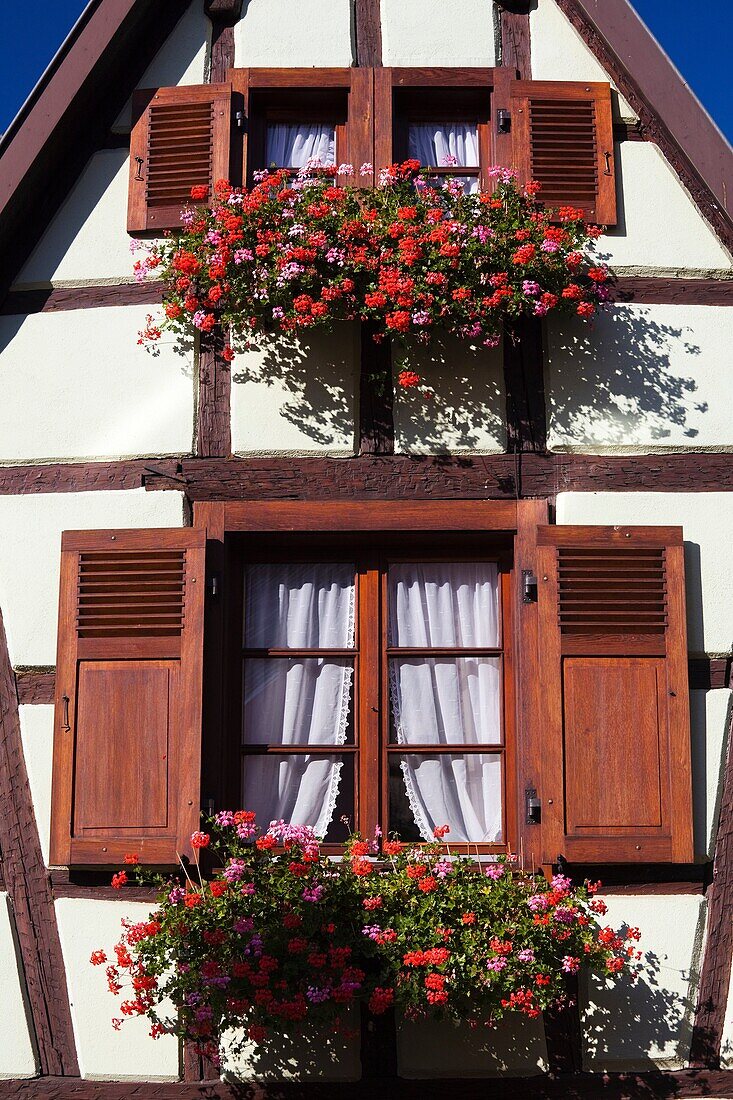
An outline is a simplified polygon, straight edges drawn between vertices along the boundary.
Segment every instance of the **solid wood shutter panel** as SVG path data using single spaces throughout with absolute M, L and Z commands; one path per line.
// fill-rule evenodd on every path
M 206 186 L 210 201 L 216 180 L 230 177 L 230 157 L 232 90 L 229 84 L 137 90 L 133 96 L 133 127 L 131 136 L 128 214 L 128 231 L 154 233 L 181 226 L 181 208 L 191 201 L 190 193 L 193 186 Z
M 178 853 L 190 855 L 188 839 L 199 823 L 205 532 L 197 529 L 65 532 L 62 538 L 53 779 L 51 861 L 55 865 L 117 865 L 126 853 L 136 852 L 143 864 L 176 865 Z
M 561 853 L 570 863 L 688 861 L 693 860 L 689 710 L 682 531 L 678 528 L 541 526 L 538 530 L 539 674 L 541 687 L 543 755 L 542 826 L 546 858 L 552 862 Z
M 555 208 L 567 205 L 582 209 L 587 220 L 605 225 L 615 225 L 617 220 L 615 170 L 610 84 L 543 81 L 512 81 L 510 90 L 513 161 L 524 183 L 533 178 L 541 183 L 540 200 Z

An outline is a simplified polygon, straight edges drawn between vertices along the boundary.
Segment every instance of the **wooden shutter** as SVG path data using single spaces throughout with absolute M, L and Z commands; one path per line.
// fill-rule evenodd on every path
M 540 722 L 543 762 L 542 827 L 547 859 L 563 854 L 570 863 L 688 861 L 693 860 L 689 711 L 682 530 L 678 528 L 547 526 L 538 528 L 539 675 L 542 710 Z
M 194 529 L 160 530 L 66 531 L 62 537 L 53 775 L 51 856 L 52 865 L 117 865 L 127 852 L 137 852 L 144 864 L 175 865 L 178 853 L 190 855 L 188 842 L 199 821 L 205 531 Z
M 510 100 L 513 163 L 524 182 L 534 178 L 542 184 L 539 199 L 555 208 L 566 205 L 582 209 L 587 220 L 605 225 L 616 225 L 616 192 L 610 86 L 606 83 L 592 83 L 541 81 L 511 81 Z
M 190 200 L 191 187 L 205 184 L 211 197 L 216 180 L 230 177 L 230 139 L 232 104 L 232 90 L 229 84 L 137 90 L 133 96 L 133 127 L 131 136 L 128 214 L 128 232 L 158 233 L 181 225 L 180 211 Z

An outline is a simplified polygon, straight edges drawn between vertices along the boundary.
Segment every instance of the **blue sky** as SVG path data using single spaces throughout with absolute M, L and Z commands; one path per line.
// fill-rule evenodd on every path
M 729 74 L 730 59 L 733 54 L 733 2 L 726 0 L 632 0 L 636 8 L 728 138 L 733 142 L 733 99 Z M 46 0 L 31 18 L 29 7 L 19 4 L 4 4 L 2 41 L 0 45 L 0 132 L 4 131 L 85 6 L 85 0 Z

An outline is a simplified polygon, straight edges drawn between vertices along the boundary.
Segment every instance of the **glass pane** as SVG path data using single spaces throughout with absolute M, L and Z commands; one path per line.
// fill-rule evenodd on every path
M 447 838 L 448 843 L 502 843 L 502 759 L 500 754 L 481 754 L 420 756 L 414 753 L 400 758 L 391 753 L 389 773 L 389 830 L 398 830 L 406 840 L 432 840 L 434 828 L 448 824 L 451 830 Z
M 408 158 L 419 160 L 425 167 L 479 167 L 478 128 L 476 123 L 464 122 L 428 122 L 426 123 L 410 123 L 408 127 Z
M 283 820 L 289 824 L 308 825 L 314 828 L 318 836 L 334 842 L 344 842 L 350 830 L 339 819 L 346 815 L 353 824 L 354 817 L 354 782 L 353 759 L 336 756 L 280 756 L 270 755 L 265 756 L 244 756 L 242 764 L 242 804 L 247 810 L 256 811 L 258 825 L 264 832 L 272 821 Z
M 501 665 L 499 657 L 463 658 L 394 658 L 389 660 L 389 676 L 391 707 L 390 736 L 392 743 L 433 745 L 470 744 L 501 744 L 503 740 L 501 725 Z
M 313 123 L 304 122 L 295 124 L 285 123 L 268 123 L 266 134 L 266 166 L 287 167 L 299 168 L 304 167 L 311 161 L 323 166 L 335 165 L 336 127 L 330 123 Z
M 350 648 L 354 646 L 355 586 L 355 566 L 349 563 L 279 563 L 247 565 L 245 572 L 244 644 L 249 648 Z
M 389 568 L 388 588 L 389 620 L 389 645 L 407 647 L 499 647 L 498 568 L 496 562 L 428 563 L 393 563 Z
M 350 660 L 338 661 L 319 658 L 292 659 L 284 658 L 249 658 L 244 661 L 243 708 L 243 740 L 245 744 L 296 745 L 353 743 L 353 664 Z

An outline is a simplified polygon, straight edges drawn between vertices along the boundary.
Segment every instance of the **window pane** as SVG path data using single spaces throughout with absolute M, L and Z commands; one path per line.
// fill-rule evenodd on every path
M 415 647 L 499 647 L 498 586 L 498 566 L 492 562 L 436 563 L 393 563 L 389 568 L 388 600 L 389 644 L 393 646 Z
M 478 129 L 476 123 L 454 122 L 435 122 L 433 123 L 410 123 L 408 127 L 408 156 L 421 162 L 424 166 L 440 168 L 447 167 L 479 167 Z
M 498 754 L 481 754 L 421 756 L 412 753 L 399 758 L 392 753 L 389 772 L 389 830 L 399 830 L 405 839 L 432 841 L 434 828 L 446 824 L 450 826 L 449 843 L 502 843 L 502 757 Z
M 499 658 L 471 658 L 395 658 L 389 660 L 389 678 L 391 705 L 391 742 L 401 744 L 459 745 L 464 744 L 501 744 L 501 667 Z
M 350 648 L 354 645 L 355 585 L 355 566 L 348 563 L 280 563 L 248 565 L 245 570 L 245 613 L 244 643 L 247 648 Z
M 327 123 L 310 123 L 305 122 L 296 124 L 284 123 L 271 123 L 267 125 L 266 138 L 266 166 L 304 168 L 309 161 L 318 161 L 322 166 L 335 165 L 335 125 Z
M 317 658 L 296 659 L 278 658 L 249 658 L 244 661 L 243 719 L 243 739 L 245 744 L 292 744 L 296 745 L 353 743 L 353 662 Z
M 281 756 L 269 755 L 265 756 L 244 756 L 242 766 L 242 806 L 257 813 L 257 824 L 265 831 L 271 821 L 282 820 L 289 824 L 312 826 L 318 836 L 334 842 L 344 842 L 350 830 L 339 819 L 345 815 L 354 823 L 354 783 L 353 760 L 336 756 Z

